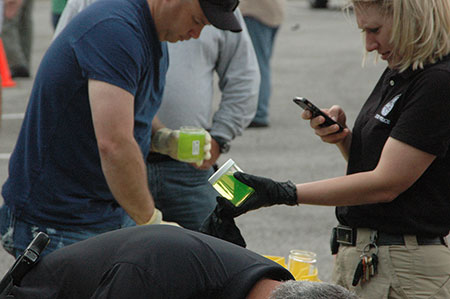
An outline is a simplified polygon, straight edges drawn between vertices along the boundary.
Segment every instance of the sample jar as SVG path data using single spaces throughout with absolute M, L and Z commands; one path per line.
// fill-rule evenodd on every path
M 292 274 L 296 280 L 308 280 L 317 281 L 317 267 L 316 265 L 317 257 L 316 253 L 308 251 L 295 249 L 290 251 L 288 262 L 288 269 Z
M 178 142 L 178 160 L 185 162 L 198 162 L 203 160 L 204 156 L 204 149 L 206 132 L 204 128 L 195 127 L 189 126 L 181 126 L 180 130 Z
M 234 178 L 233 173 L 237 171 L 242 172 L 242 171 L 232 159 L 227 160 L 208 180 L 212 185 L 219 193 L 222 196 L 230 201 L 236 206 L 240 206 L 255 190 Z

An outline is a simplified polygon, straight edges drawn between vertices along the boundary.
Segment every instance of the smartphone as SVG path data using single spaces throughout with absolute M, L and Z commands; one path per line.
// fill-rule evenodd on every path
M 306 98 L 298 97 L 297 97 L 292 100 L 296 103 L 296 104 L 303 108 L 303 109 L 311 111 L 312 115 L 313 118 L 319 116 L 319 115 L 324 117 L 325 118 L 325 122 L 321 125 L 321 127 L 325 127 L 330 126 L 336 124 L 340 127 L 339 128 L 338 132 L 341 132 L 344 128 L 338 123 L 332 119 L 326 114 L 308 100 Z

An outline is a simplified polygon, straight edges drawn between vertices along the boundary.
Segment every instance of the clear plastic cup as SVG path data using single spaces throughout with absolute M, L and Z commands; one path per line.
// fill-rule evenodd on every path
M 290 251 L 288 262 L 288 269 L 292 274 L 296 280 L 303 280 L 318 281 L 318 270 L 316 265 L 317 257 L 316 253 L 308 251 L 295 249 Z
M 209 179 L 209 181 L 212 185 L 219 193 L 222 196 L 230 201 L 236 206 L 240 206 L 255 190 L 234 178 L 233 173 L 237 171 L 242 172 L 242 171 L 232 159 L 228 159 Z
M 204 149 L 206 132 L 204 128 L 195 127 L 189 126 L 181 126 L 180 131 L 178 142 L 178 159 L 185 162 L 198 162 L 204 160 Z

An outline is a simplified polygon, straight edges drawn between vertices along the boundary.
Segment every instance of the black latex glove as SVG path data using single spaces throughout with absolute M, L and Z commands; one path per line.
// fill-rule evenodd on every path
M 246 244 L 233 219 L 251 210 L 255 210 L 264 207 L 278 204 L 297 205 L 296 187 L 291 181 L 283 182 L 276 182 L 270 179 L 238 172 L 234 174 L 235 178 L 249 186 L 255 189 L 255 192 L 250 196 L 238 207 L 234 206 L 229 200 L 220 196 L 216 198 L 218 204 L 215 209 L 205 221 L 200 229 L 201 232 L 205 233 L 241 246 L 246 248 Z
M 233 210 L 231 209 L 235 206 L 229 204 L 229 201 L 225 198 L 218 196 L 216 199 L 218 204 L 215 209 L 205 221 L 199 230 L 201 232 L 224 240 L 235 244 L 245 248 L 246 247 L 246 243 L 240 232 L 239 228 L 236 226 L 233 215 Z
M 249 211 L 258 209 L 262 207 L 266 207 L 279 204 L 292 205 L 298 205 L 297 201 L 296 186 L 291 181 L 283 182 L 277 182 L 267 178 L 252 175 L 240 172 L 233 173 L 235 178 L 245 184 L 253 188 L 256 191 L 242 203 L 239 207 L 235 207 L 229 200 L 226 204 L 230 205 L 229 209 L 231 209 L 234 217 L 241 215 Z

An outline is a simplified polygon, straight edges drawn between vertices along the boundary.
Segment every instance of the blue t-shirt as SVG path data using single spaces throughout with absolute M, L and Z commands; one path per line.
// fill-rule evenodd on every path
M 168 64 L 167 45 L 160 41 L 146 0 L 101 0 L 91 5 L 74 18 L 48 49 L 38 70 L 20 134 L 9 164 L 9 176 L 2 191 L 5 202 L 12 210 L 15 216 L 32 223 L 41 222 L 63 227 L 83 225 L 106 227 L 119 224 L 124 211 L 115 200 L 108 187 L 102 171 L 92 120 L 88 94 L 88 79 L 103 81 L 124 89 L 134 95 L 134 136 L 142 151 L 144 157 L 149 153 L 151 133 L 151 122 L 160 105 Z

